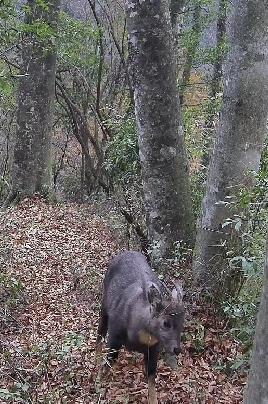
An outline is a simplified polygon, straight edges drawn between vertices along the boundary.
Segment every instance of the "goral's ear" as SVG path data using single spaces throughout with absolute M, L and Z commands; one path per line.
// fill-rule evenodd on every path
M 157 314 L 160 313 L 160 312 L 162 308 L 162 296 L 160 292 L 157 287 L 153 284 L 152 284 L 149 289 L 148 292 L 148 300 L 151 305 L 154 309 L 154 310 Z

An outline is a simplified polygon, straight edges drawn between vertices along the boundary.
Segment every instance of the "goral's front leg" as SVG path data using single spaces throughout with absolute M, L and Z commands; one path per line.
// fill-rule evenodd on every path
M 155 379 L 157 367 L 157 363 L 159 352 L 159 351 L 158 347 L 150 347 L 152 348 L 148 348 L 148 350 L 145 354 L 144 356 L 145 372 L 148 378 L 148 404 L 158 404 L 157 395 L 155 384 Z
M 155 384 L 155 376 L 149 376 L 148 379 L 148 404 L 158 404 L 157 395 Z

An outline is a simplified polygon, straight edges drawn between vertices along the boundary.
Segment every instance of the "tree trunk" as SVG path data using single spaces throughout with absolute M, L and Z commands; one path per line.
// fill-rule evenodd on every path
M 194 9 L 193 16 L 192 39 L 191 43 L 187 50 L 185 63 L 182 74 L 181 86 L 180 95 L 180 100 L 181 106 L 184 102 L 184 96 L 187 84 L 189 83 L 191 72 L 197 51 L 200 41 L 202 31 L 201 18 L 202 17 L 201 12 L 202 11 L 201 4 L 197 2 Z
M 185 0 L 171 0 L 170 3 L 170 9 L 171 23 L 175 40 L 176 45 L 177 43 L 177 39 L 179 29 L 178 25 L 179 26 L 181 21 L 180 14 L 181 14 L 185 4 Z
M 185 149 L 176 78 L 176 61 L 174 53 L 174 45 L 168 0 L 143 1 L 129 0 L 126 3 L 128 23 L 131 66 L 133 74 L 133 83 L 135 103 L 135 110 L 139 134 L 139 146 L 149 239 L 151 243 L 157 247 L 155 250 L 160 258 L 169 254 L 175 241 L 182 241 L 192 246 L 193 240 L 193 221 L 189 182 L 189 171 Z
M 236 194 L 243 187 L 250 188 L 253 182 L 249 173 L 258 171 L 263 143 L 266 132 L 266 127 L 268 107 L 268 9 L 264 1 L 253 3 L 249 0 L 234 0 L 232 8 L 230 27 L 230 50 L 226 63 L 224 74 L 224 89 L 223 104 L 218 131 L 212 156 L 210 162 L 206 193 L 203 203 L 203 215 L 198 229 L 194 267 L 195 279 L 216 296 L 219 290 L 223 290 L 223 282 L 228 281 L 228 287 L 236 287 L 235 282 L 231 281 L 232 276 L 236 277 L 239 267 L 233 273 L 230 269 L 230 258 L 241 255 L 241 244 L 239 234 L 232 226 L 221 227 L 228 218 L 234 218 L 234 214 L 239 214 L 239 206 L 230 204 L 230 197 Z
M 268 343 L 267 345 L 268 337 L 268 238 L 267 236 L 266 257 L 264 275 L 264 282 L 261 302 L 259 310 L 254 343 L 251 361 L 251 366 L 248 378 L 248 383 L 244 398 L 244 404 L 264 404 L 268 403 Z
M 217 22 L 217 55 L 216 60 L 213 67 L 213 75 L 211 85 L 211 98 L 215 98 L 218 92 L 220 92 L 221 86 L 222 70 L 224 54 L 224 44 L 226 33 L 227 4 L 227 0 L 220 0 L 219 5 L 218 17 Z
M 205 124 L 206 130 L 208 133 L 204 147 L 204 152 L 202 158 L 202 164 L 204 167 L 208 167 L 210 155 L 211 146 L 213 142 L 213 138 L 214 132 L 213 128 L 214 126 L 216 113 L 215 106 L 217 109 L 217 103 L 215 102 L 217 95 L 222 89 L 222 77 L 223 63 L 225 54 L 226 26 L 227 14 L 228 0 L 219 0 L 219 5 L 217 22 L 216 49 L 216 59 L 214 63 L 210 89 L 210 101 L 208 106 L 208 110 Z
M 182 61 L 184 58 L 184 49 L 179 46 L 179 38 L 181 34 L 183 25 L 185 0 L 170 0 L 170 8 L 171 24 L 173 32 L 174 42 L 174 55 L 176 60 L 177 66 L 177 79 L 179 83 L 182 79 L 184 67 Z
M 52 184 L 51 159 L 51 141 L 52 119 L 54 101 L 56 61 L 55 37 L 60 0 L 49 1 L 48 9 L 42 4 L 32 0 L 28 0 L 25 21 L 26 28 L 22 42 L 22 57 L 21 76 L 19 86 L 17 121 L 17 135 L 15 143 L 12 173 L 12 188 L 5 205 L 9 204 L 17 197 L 22 198 L 27 195 L 31 195 L 36 192 L 46 194 L 50 191 Z M 44 33 L 36 34 L 37 29 L 37 23 L 42 24 L 49 37 L 45 37 Z

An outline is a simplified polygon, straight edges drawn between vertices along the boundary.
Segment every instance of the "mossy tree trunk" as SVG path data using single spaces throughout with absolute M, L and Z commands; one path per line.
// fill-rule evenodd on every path
M 55 0 L 43 3 L 33 0 L 28 0 L 26 4 L 24 32 L 22 40 L 22 55 L 21 74 L 18 92 L 17 132 L 14 150 L 14 157 L 12 171 L 12 185 L 10 193 L 5 203 L 5 207 L 17 199 L 32 195 L 37 192 L 46 195 L 51 190 L 52 182 L 51 157 L 51 143 L 53 112 L 55 88 L 56 57 L 55 38 L 60 0 Z
M 216 297 L 219 291 L 224 291 L 224 283 L 227 293 L 235 292 L 241 266 L 230 267 L 230 259 L 241 255 L 241 236 L 234 226 L 230 225 L 223 228 L 223 224 L 229 219 L 235 219 L 235 215 L 240 215 L 239 205 L 230 203 L 242 188 L 250 189 L 253 185 L 251 171 L 258 172 L 264 139 L 267 132 L 268 94 L 268 7 L 264 1 L 254 2 L 250 0 L 235 0 L 232 4 L 229 36 L 230 48 L 227 58 L 224 71 L 224 85 L 223 104 L 213 152 L 210 162 L 205 197 L 203 203 L 203 212 L 198 230 L 194 266 L 195 280 Z
M 169 255 L 175 241 L 182 241 L 192 246 L 193 241 L 193 220 L 189 181 L 189 172 L 185 148 L 176 76 L 177 66 L 176 56 L 174 50 L 174 41 L 168 0 L 143 1 L 131 0 L 126 3 L 130 50 L 130 60 L 132 72 L 136 117 L 138 125 L 140 158 L 142 170 L 143 185 L 147 218 L 147 224 L 150 242 L 156 246 L 155 251 L 160 258 Z

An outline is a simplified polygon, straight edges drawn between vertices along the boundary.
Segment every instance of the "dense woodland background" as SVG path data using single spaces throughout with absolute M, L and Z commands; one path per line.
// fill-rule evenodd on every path
M 158 380 L 161 402 L 234 403 L 244 402 L 252 404 L 265 403 L 268 399 L 268 323 L 268 265 L 265 261 L 265 243 L 267 232 L 268 147 L 267 141 L 268 85 L 268 11 L 265 1 L 235 0 L 231 4 L 226 0 L 170 0 L 143 1 L 83 0 L 78 1 L 36 0 L 21 1 L 1 0 L 0 5 L 0 199 L 3 208 L 0 221 L 0 252 L 1 380 L 0 397 L 3 402 L 145 402 L 141 365 L 124 355 L 114 371 L 114 380 L 105 391 L 93 383 L 93 349 L 99 302 L 99 285 L 109 257 L 125 247 L 144 251 L 158 272 L 168 282 L 178 278 L 184 282 L 187 316 L 183 356 L 179 372 L 174 373 L 161 362 Z M 255 329 L 256 334 L 248 386 L 245 390 Z

